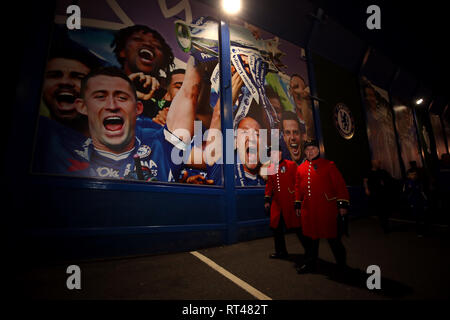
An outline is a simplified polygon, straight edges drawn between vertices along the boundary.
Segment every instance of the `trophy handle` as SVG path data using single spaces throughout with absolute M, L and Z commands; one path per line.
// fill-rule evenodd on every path
M 182 21 L 176 21 L 175 24 L 175 30 L 177 42 L 183 51 L 187 53 L 191 51 L 192 45 L 192 41 L 190 29 L 188 25 L 187 25 Z

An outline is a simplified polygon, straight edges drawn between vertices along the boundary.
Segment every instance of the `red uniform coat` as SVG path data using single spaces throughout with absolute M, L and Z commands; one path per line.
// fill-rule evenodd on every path
M 337 201 L 345 202 L 349 202 L 349 196 L 344 179 L 333 162 L 322 158 L 318 158 L 312 161 L 305 160 L 297 169 L 295 191 L 295 201 L 301 201 L 301 222 L 304 235 L 314 239 L 321 238 L 333 238 L 337 237 L 337 216 L 338 214 Z
M 294 205 L 295 197 L 295 178 L 297 167 L 296 163 L 292 161 L 283 159 L 280 163 L 276 174 L 270 175 L 269 174 L 265 189 L 265 195 L 266 199 L 271 198 L 270 223 L 270 228 L 277 228 L 280 218 L 280 213 L 282 213 L 285 224 L 287 228 L 296 228 L 300 227 L 300 218 L 295 213 Z

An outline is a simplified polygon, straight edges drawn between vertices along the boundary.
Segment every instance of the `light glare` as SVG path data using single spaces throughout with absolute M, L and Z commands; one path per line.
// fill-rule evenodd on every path
M 222 2 L 222 6 L 224 11 L 229 14 L 235 14 L 240 11 L 241 5 L 241 1 L 239 0 L 223 0 Z
M 423 103 L 423 99 L 421 98 L 417 100 L 416 99 L 416 104 L 419 105 Z

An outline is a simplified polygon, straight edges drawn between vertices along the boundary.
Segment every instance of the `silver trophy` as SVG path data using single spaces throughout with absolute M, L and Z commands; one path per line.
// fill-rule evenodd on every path
M 218 22 L 201 16 L 194 24 L 187 24 L 183 21 L 175 21 L 176 38 L 179 45 L 184 52 L 193 54 L 197 59 L 204 60 L 210 58 L 218 58 L 218 47 L 219 43 L 218 38 Z
M 230 25 L 230 39 L 231 59 L 230 63 L 232 63 L 241 77 L 247 90 L 248 96 L 243 97 L 239 103 L 238 109 L 235 116 L 235 124 L 241 119 L 246 116 L 253 100 L 262 107 L 266 112 L 271 127 L 277 127 L 277 120 L 275 111 L 266 96 L 264 87 L 265 75 L 269 72 L 274 72 L 278 74 L 279 70 L 276 63 L 283 54 L 278 48 L 278 38 L 271 39 L 267 40 L 257 39 L 247 27 L 234 24 Z M 184 52 L 189 53 L 194 56 L 197 61 L 206 61 L 218 58 L 219 47 L 218 30 L 218 21 L 209 17 L 200 17 L 193 24 L 188 24 L 181 20 L 175 21 L 175 29 L 177 41 Z M 218 82 L 211 80 L 212 84 L 217 86 Z
M 177 42 L 183 51 L 192 53 L 196 57 L 202 60 L 214 57 L 218 57 L 218 21 L 209 17 L 199 17 L 192 25 L 180 20 L 175 21 L 175 29 Z M 234 24 L 230 24 L 230 43 L 231 47 L 235 47 L 252 51 L 261 56 L 268 65 L 268 71 L 277 73 L 281 70 L 276 66 L 281 64 L 279 58 L 285 54 L 278 49 L 278 38 L 268 39 L 269 40 L 256 39 L 248 28 Z

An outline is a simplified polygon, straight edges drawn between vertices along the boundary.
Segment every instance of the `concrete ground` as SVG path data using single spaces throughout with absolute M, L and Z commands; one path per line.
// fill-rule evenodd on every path
M 321 240 L 317 274 L 298 275 L 294 267 L 294 261 L 302 262 L 304 251 L 294 234 L 286 234 L 286 240 L 290 258 L 285 260 L 275 260 L 267 258 L 273 250 L 273 238 L 266 238 L 225 246 L 203 249 L 198 252 L 246 283 L 243 288 L 189 252 L 96 261 L 72 262 L 81 268 L 81 290 L 68 290 L 66 286 L 68 263 L 35 267 L 21 272 L 16 282 L 20 298 L 70 300 L 76 299 L 177 300 L 257 300 L 255 296 L 244 288 L 253 288 L 265 296 L 275 300 L 385 300 L 448 299 L 450 295 L 450 240 L 448 227 L 437 225 L 431 227 L 429 236 L 418 238 L 413 224 L 401 221 L 391 221 L 392 233 L 383 234 L 376 218 L 368 217 L 350 221 L 350 237 L 343 238 L 352 272 L 345 280 L 333 276 L 334 260 L 326 240 Z M 365 272 L 369 265 L 378 265 L 381 271 L 381 289 L 368 290 L 366 283 L 369 274 Z

